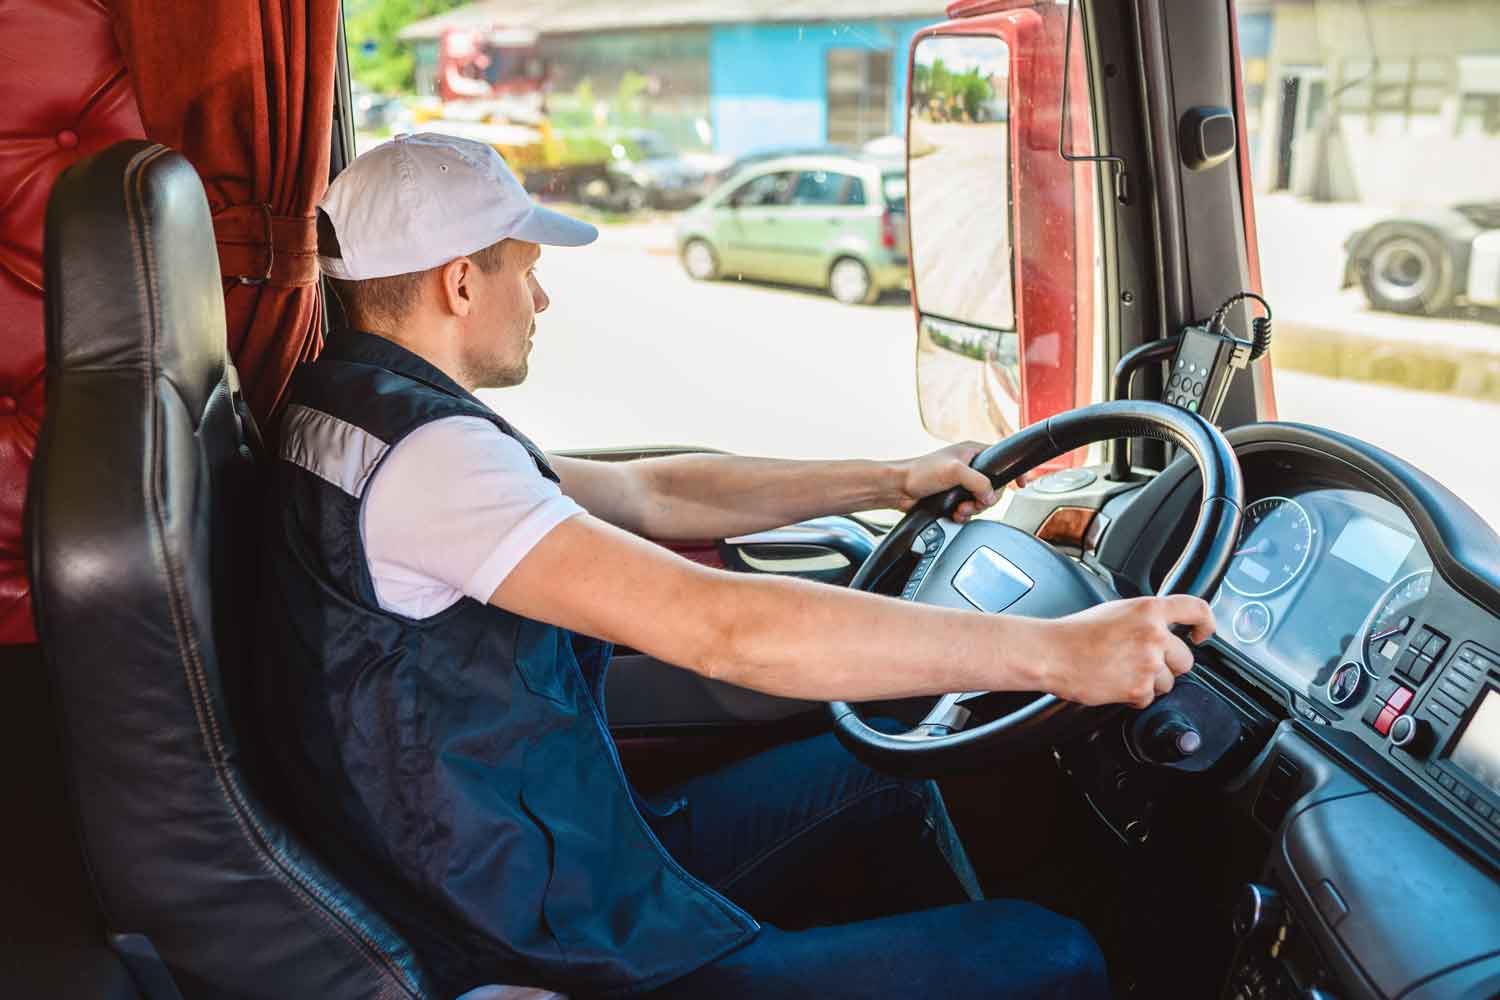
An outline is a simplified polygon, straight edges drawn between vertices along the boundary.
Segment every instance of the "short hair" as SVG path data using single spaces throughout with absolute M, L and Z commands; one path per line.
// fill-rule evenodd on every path
M 369 279 L 355 280 L 327 277 L 343 308 L 350 323 L 360 323 L 371 319 L 398 322 L 406 318 L 417 303 L 423 279 L 432 269 L 423 270 Z M 341 248 L 331 220 L 321 209 L 317 211 L 318 254 L 325 257 L 342 258 Z M 467 255 L 484 273 L 495 273 L 504 263 L 505 246 L 511 240 L 503 240 Z

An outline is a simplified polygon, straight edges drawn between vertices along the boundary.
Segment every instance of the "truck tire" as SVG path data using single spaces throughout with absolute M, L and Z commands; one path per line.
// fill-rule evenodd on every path
M 880 293 L 867 266 L 856 258 L 846 256 L 836 260 L 830 268 L 828 282 L 828 290 L 835 299 L 845 304 L 871 304 L 875 302 Z
M 1418 227 L 1403 226 L 1387 229 L 1370 241 L 1359 270 L 1360 282 L 1369 304 L 1377 309 L 1412 315 L 1434 315 L 1447 310 L 1453 303 L 1456 293 L 1454 261 L 1443 241 L 1434 233 Z

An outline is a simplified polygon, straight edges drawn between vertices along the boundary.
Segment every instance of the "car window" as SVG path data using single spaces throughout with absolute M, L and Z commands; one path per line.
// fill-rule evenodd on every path
M 860 206 L 867 204 L 864 183 L 859 177 L 851 176 L 844 194 L 843 205 Z
M 793 185 L 796 175 L 790 172 L 774 172 L 760 175 L 745 183 L 730 196 L 729 203 L 739 207 L 773 206 L 784 203 Z
M 803 171 L 799 176 L 790 203 L 799 206 L 831 206 L 845 203 L 845 189 L 851 178 L 845 174 L 823 170 Z

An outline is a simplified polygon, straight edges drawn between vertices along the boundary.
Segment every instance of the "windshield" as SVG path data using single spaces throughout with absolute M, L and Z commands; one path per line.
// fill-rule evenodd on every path
M 910 296 L 905 177 L 884 159 L 905 144 L 909 60 L 918 31 L 945 18 L 942 0 L 890 5 L 862 20 L 817 20 L 805 5 L 674 5 L 669 22 L 643 26 L 637 4 L 519 4 L 511 22 L 488 25 L 489 37 L 528 37 L 539 73 L 505 91 L 440 98 L 439 48 L 453 18 L 471 25 L 478 4 L 420 20 L 396 17 L 388 0 L 350 5 L 348 32 L 355 80 L 390 101 L 355 108 L 361 144 L 415 129 L 447 130 L 491 141 L 540 199 L 600 224 L 599 244 L 582 250 L 548 249 L 537 271 L 553 302 L 539 324 L 528 382 L 485 398 L 550 449 L 692 445 L 788 456 L 901 457 L 956 437 L 994 437 L 1025 421 L 1020 363 L 1088 366 L 1107 355 L 1080 336 L 1075 357 L 1053 341 L 1022 344 L 1006 323 L 994 344 L 935 322 L 915 331 Z M 1500 481 L 1492 443 L 1500 438 L 1500 136 L 1500 23 L 1491 0 L 1242 1 L 1236 19 L 1262 286 L 1275 309 L 1273 394 L 1278 417 L 1347 431 L 1412 461 L 1500 525 Z M 934 50 L 919 117 L 927 134 L 912 170 L 932 169 L 949 150 L 937 140 L 1009 130 L 1008 62 L 999 48 L 985 89 L 957 88 L 970 54 Z M 812 188 L 789 166 L 766 200 L 700 202 L 755 156 L 856 157 L 880 164 L 880 193 L 897 223 L 883 218 L 873 191 L 849 183 L 838 206 L 788 196 Z M 1056 236 L 1018 216 L 987 284 L 997 288 L 1025 267 L 1005 256 L 1032 253 Z M 611 150 L 630 134 L 642 150 L 676 150 L 672 170 L 622 170 Z M 926 205 L 962 221 L 965 206 L 939 178 Z M 1090 323 L 1088 276 L 1074 275 L 1081 323 Z M 1089 372 L 1061 406 L 1088 402 Z M 997 203 L 996 225 L 1007 218 L 1004 192 L 984 192 Z M 937 389 L 919 411 L 915 382 Z M 915 261 L 941 261 L 919 241 Z
M 1500 109 L 1500 21 L 1492 0 L 1430 0 L 1420 3 L 1343 2 L 1241 4 L 1238 22 L 1260 261 L 1265 292 L 1275 308 L 1274 389 L 1279 418 L 1325 425 L 1369 441 L 1414 463 L 1455 491 L 1493 525 L 1500 526 L 1500 326 Z
M 669 5 L 646 25 L 636 2 L 495 5 L 490 32 L 534 32 L 531 54 L 546 72 L 535 81 L 536 115 L 513 113 L 523 96 L 442 99 L 435 70 L 446 24 L 471 24 L 486 4 L 392 24 L 396 10 L 424 6 L 369 0 L 348 8 L 349 52 L 355 80 L 395 99 L 393 109 L 357 132 L 361 149 L 401 131 L 444 130 L 492 142 L 539 200 L 599 225 L 599 242 L 582 249 L 546 248 L 536 272 L 552 303 L 538 320 L 527 380 L 512 389 L 480 391 L 484 400 L 549 451 L 687 445 L 782 457 L 905 458 L 946 443 L 923 428 L 913 377 L 918 342 L 907 285 L 905 210 L 905 99 L 910 45 L 919 30 L 944 20 L 945 0 L 874 5 L 868 18 L 830 20 L 811 4 Z M 392 87 L 388 49 L 408 60 L 409 75 Z M 629 162 L 671 156 L 671 170 L 629 170 Z M 753 197 L 730 197 L 748 183 Z

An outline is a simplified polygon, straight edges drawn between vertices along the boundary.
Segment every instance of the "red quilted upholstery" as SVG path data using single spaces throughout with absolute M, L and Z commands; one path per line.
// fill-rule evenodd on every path
M 105 5 L 98 0 L 0 0 L 0 171 L 0 368 L 0 644 L 35 642 L 21 535 L 21 520 L 28 473 L 42 414 L 44 353 L 42 290 L 42 232 L 46 202 L 57 176 L 75 160 L 121 139 L 145 135 Z

